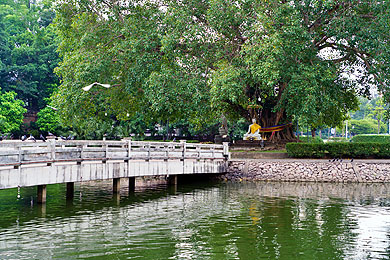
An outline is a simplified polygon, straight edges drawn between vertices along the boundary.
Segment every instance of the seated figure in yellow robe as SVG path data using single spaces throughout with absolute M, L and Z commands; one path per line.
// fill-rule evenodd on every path
M 262 140 L 261 136 L 259 132 L 261 128 L 261 126 L 256 123 L 256 119 L 252 119 L 252 123 L 249 127 L 248 132 L 245 134 L 243 139 L 246 140 Z

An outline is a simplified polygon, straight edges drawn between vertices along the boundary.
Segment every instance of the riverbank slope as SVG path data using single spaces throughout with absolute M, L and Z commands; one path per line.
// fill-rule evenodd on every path
M 344 160 L 294 159 L 232 159 L 229 163 L 228 172 L 220 177 L 226 180 L 239 181 L 251 180 L 274 181 L 324 182 L 352 182 L 377 183 L 390 182 L 390 160 Z

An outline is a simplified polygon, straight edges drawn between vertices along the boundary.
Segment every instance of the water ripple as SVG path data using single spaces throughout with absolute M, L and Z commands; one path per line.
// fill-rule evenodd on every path
M 70 203 L 65 202 L 64 186 L 58 185 L 49 186 L 48 191 L 51 195 L 46 206 L 31 205 L 30 201 L 35 192 L 33 188 L 22 191 L 22 199 L 16 200 L 15 191 L 0 191 L 0 201 L 4 202 L 0 206 L 0 259 L 210 259 L 390 259 L 390 196 L 386 185 L 353 185 L 353 193 L 348 195 L 346 190 L 352 192 L 352 188 L 342 185 L 278 183 L 258 183 L 186 185 L 180 186 L 178 191 L 170 191 L 164 186 L 148 189 L 139 190 L 133 195 L 129 195 L 123 190 L 119 201 L 110 192 L 111 187 L 109 182 L 102 182 L 97 185 L 84 183 L 76 187 L 76 194 L 83 194 Z

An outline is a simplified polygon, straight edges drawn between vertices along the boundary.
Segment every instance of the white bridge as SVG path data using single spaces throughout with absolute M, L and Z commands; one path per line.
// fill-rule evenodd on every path
M 44 203 L 46 199 L 46 184 L 67 183 L 67 197 L 73 197 L 74 182 L 113 179 L 114 193 L 119 192 L 121 178 L 128 178 L 130 190 L 135 188 L 135 177 L 166 175 L 170 183 L 176 184 L 178 175 L 188 174 L 223 173 L 227 171 L 228 149 L 227 142 L 222 145 L 212 144 L 192 144 L 184 142 L 143 142 L 126 140 L 122 141 L 66 141 L 50 140 L 46 142 L 39 141 L 35 142 L 29 141 L 1 141 L 0 146 L 0 189 L 31 186 L 38 186 L 38 202 Z

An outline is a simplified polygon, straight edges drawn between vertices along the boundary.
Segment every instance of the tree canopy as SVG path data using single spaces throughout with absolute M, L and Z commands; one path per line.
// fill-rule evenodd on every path
M 0 87 L 0 133 L 10 133 L 19 130 L 21 125 L 23 122 L 23 115 L 27 110 L 23 106 L 23 101 L 16 99 L 16 92 L 2 92 Z
M 347 111 L 358 108 L 357 96 L 368 95 L 370 87 L 376 86 L 383 95 L 387 103 L 390 99 L 389 84 L 389 46 L 388 35 L 390 23 L 390 1 L 348 0 L 341 1 L 321 0 L 288 1 L 282 0 L 224 0 L 108 1 L 72 0 L 59 3 L 57 7 L 56 27 L 60 38 L 59 50 L 63 60 L 57 71 L 63 81 L 54 98 L 56 107 L 60 108 L 63 120 L 69 125 L 75 125 L 89 118 L 102 118 L 106 116 L 123 120 L 140 110 L 154 120 L 188 118 L 199 125 L 222 112 L 233 118 L 244 117 L 248 119 L 253 116 L 259 117 L 262 126 L 270 126 L 302 118 L 313 127 L 322 125 L 335 126 L 345 119 Z M 86 93 L 80 88 L 95 81 L 113 85 L 109 90 L 96 88 Z M 279 138 L 292 138 L 291 128 L 286 130 Z M 252 107 L 256 113 L 248 114 L 248 107 Z
M 0 83 L 4 90 L 9 91 L 14 91 L 18 94 L 18 98 L 23 100 L 27 108 L 33 111 L 37 111 L 45 105 L 45 98 L 50 96 L 53 90 L 59 83 L 59 79 L 53 72 L 54 68 L 58 65 L 59 58 L 56 50 L 57 48 L 56 35 L 51 25 L 50 25 L 55 15 L 54 10 L 52 10 L 50 1 L 40 1 L 35 4 L 31 4 L 30 1 L 22 0 L 0 0 Z

